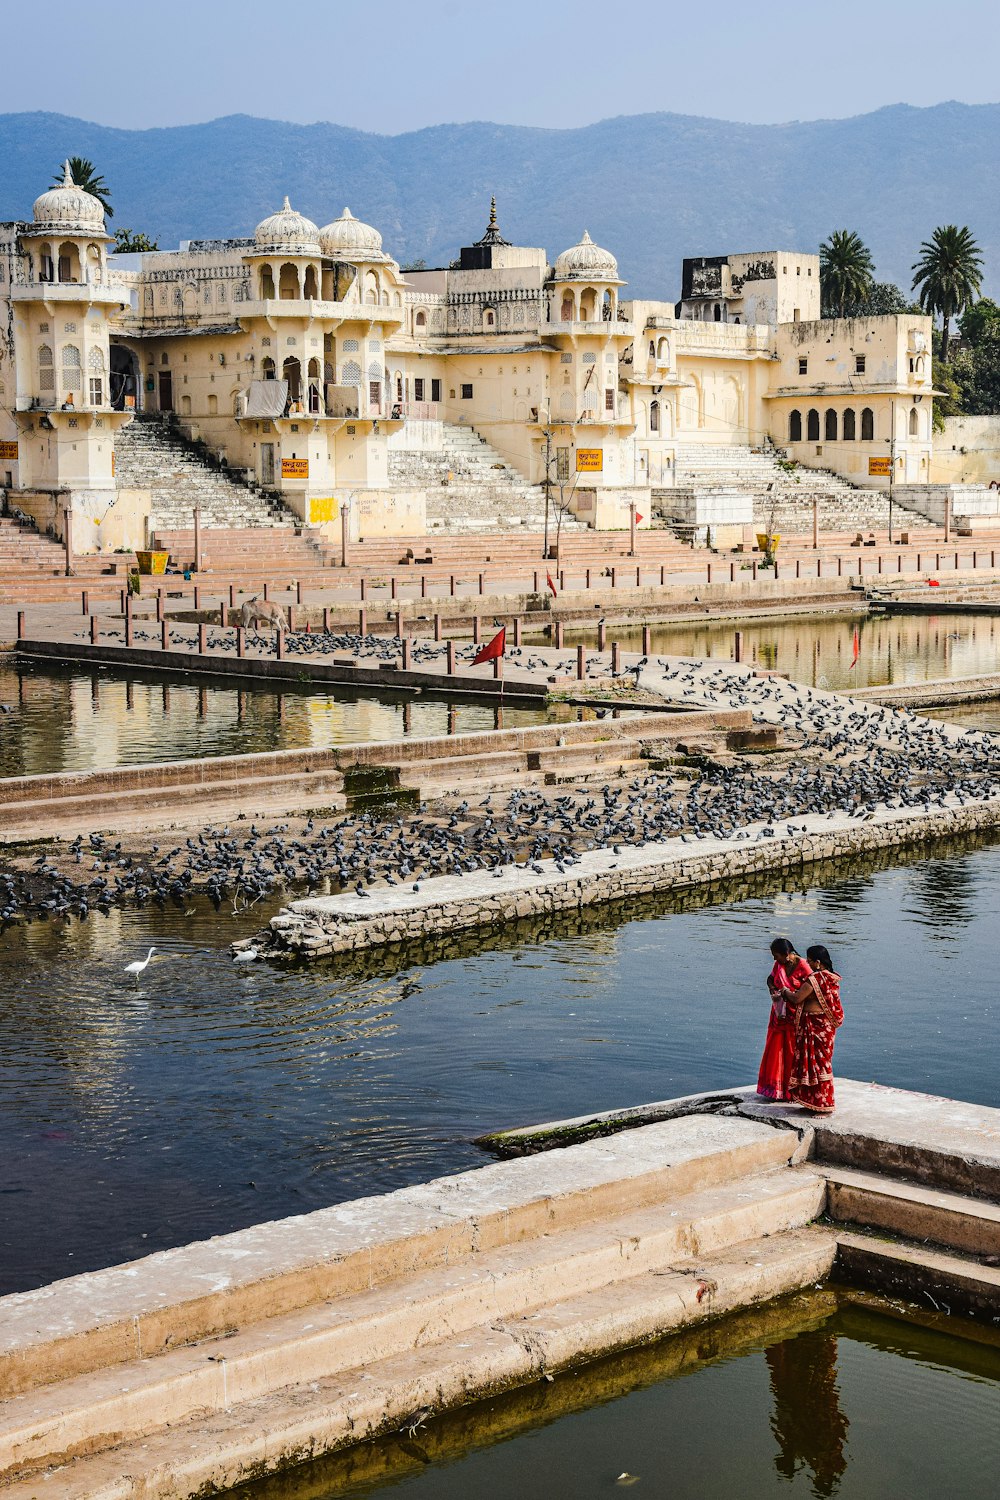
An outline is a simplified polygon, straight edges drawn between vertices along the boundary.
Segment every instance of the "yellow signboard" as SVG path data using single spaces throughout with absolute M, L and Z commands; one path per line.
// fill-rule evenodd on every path
M 890 457 L 869 457 L 868 462 L 868 472 L 869 476 L 876 476 L 890 478 L 892 471 L 892 462 Z
M 603 472 L 603 450 L 579 449 L 576 453 L 576 472 Z
M 304 479 L 309 477 L 309 460 L 293 458 L 281 460 L 281 474 L 282 478 Z
M 17 441 L 4 441 L 0 443 L 0 460 L 18 460 L 18 445 Z
M 331 496 L 327 497 L 312 497 L 309 502 L 309 521 L 314 524 L 336 521 L 339 511 L 339 506 L 336 497 Z

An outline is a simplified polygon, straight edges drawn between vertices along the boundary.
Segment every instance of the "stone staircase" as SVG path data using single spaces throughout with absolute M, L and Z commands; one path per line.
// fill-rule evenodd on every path
M 756 529 L 766 529 L 773 516 L 774 530 L 780 534 L 812 531 L 813 500 L 818 498 L 820 530 L 849 532 L 887 526 L 889 517 L 888 496 L 881 491 L 857 488 L 830 471 L 796 465 L 789 470 L 782 452 L 730 445 L 712 446 L 679 443 L 676 449 L 675 490 L 653 491 L 657 507 L 667 516 L 679 490 L 688 494 L 699 492 L 750 494 L 753 501 L 753 519 Z M 913 511 L 914 523 L 926 528 L 926 518 Z M 906 513 L 898 502 L 893 506 L 898 520 Z
M 441 450 L 390 448 L 389 463 L 389 483 L 404 488 L 425 489 L 427 500 L 427 532 L 485 532 L 521 528 L 540 530 L 544 525 L 545 495 L 543 486 L 529 484 L 473 428 L 445 423 Z M 563 517 L 562 533 L 584 529 L 574 516 Z M 550 525 L 555 526 L 555 508 L 550 513 Z
M 266 528 L 293 529 L 298 519 L 276 497 L 262 493 L 206 461 L 206 453 L 157 416 L 142 415 L 121 429 L 116 438 L 115 455 L 116 484 L 120 488 L 149 488 L 152 493 L 151 528 L 154 533 L 191 527 L 194 505 L 200 505 L 202 525 L 207 528 Z
M 46 577 L 63 574 L 65 569 L 65 554 L 62 544 L 28 526 L 23 526 L 11 517 L 1 517 L 0 522 L 0 574 L 7 580 L 13 575 L 24 577 Z M 11 504 L 17 504 L 12 497 Z
M 12 1500 L 51 1493 L 63 1500 L 109 1500 L 126 1495 L 161 1500 L 209 1494 L 381 1432 L 415 1430 L 438 1411 L 489 1391 L 536 1382 L 574 1364 L 813 1284 L 829 1274 L 835 1246 L 830 1232 L 809 1226 L 822 1207 L 824 1186 L 818 1173 L 793 1163 L 798 1135 L 743 1120 L 694 1115 L 527 1159 L 503 1162 L 392 1193 L 249 1229 L 4 1299 L 0 1367 L 0 1480 Z

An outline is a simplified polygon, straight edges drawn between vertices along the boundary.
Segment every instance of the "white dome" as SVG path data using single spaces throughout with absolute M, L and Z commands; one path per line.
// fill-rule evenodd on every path
M 555 264 L 555 280 L 586 278 L 591 280 L 618 281 L 618 266 L 615 257 L 608 251 L 594 244 L 586 229 L 580 242 L 559 255 Z
M 255 239 L 258 251 L 311 255 L 320 254 L 318 238 L 320 232 L 315 224 L 291 208 L 288 196 L 285 196 L 282 210 L 266 218 L 256 226 Z
M 324 253 L 332 258 L 365 261 L 387 259 L 382 250 L 382 236 L 375 228 L 355 218 L 349 208 L 345 207 L 341 216 L 319 230 L 320 242 Z
M 61 184 L 46 191 L 34 201 L 33 215 L 34 223 L 54 232 L 78 232 L 89 235 L 105 233 L 105 220 L 103 207 L 98 199 L 73 183 L 69 161 L 64 163 L 64 178 Z

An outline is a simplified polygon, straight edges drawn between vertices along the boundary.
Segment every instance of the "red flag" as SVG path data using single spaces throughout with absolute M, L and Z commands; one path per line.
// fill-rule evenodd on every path
M 856 666 L 859 656 L 860 645 L 858 629 L 855 626 L 853 634 L 853 653 L 852 660 L 850 664 L 850 668 Z
M 640 524 L 644 518 L 644 517 L 636 511 L 635 518 L 636 524 Z
M 307 620 L 305 629 L 305 633 L 311 634 L 311 623 Z
M 547 587 L 551 590 L 553 597 L 557 597 L 557 589 L 550 573 L 547 571 L 546 576 Z
M 939 587 L 940 585 L 939 580 L 935 579 L 928 579 L 928 587 Z
M 489 642 L 480 649 L 473 659 L 472 665 L 478 664 L 500 658 L 504 655 L 505 647 L 505 625 L 497 633 Z

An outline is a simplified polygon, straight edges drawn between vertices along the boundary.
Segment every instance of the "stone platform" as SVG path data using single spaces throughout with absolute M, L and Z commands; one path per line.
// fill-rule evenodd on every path
M 906 1298 L 979 1321 L 985 1339 L 1000 1312 L 1000 1208 L 1000 1111 L 842 1081 L 837 1115 L 814 1123 L 798 1110 L 757 1104 L 746 1088 L 647 1107 L 668 1116 L 650 1124 L 641 1108 L 516 1133 L 546 1139 L 549 1149 L 388 1194 L 227 1235 L 0 1300 L 0 1475 L 12 1500 L 177 1500 L 218 1491 L 387 1432 L 419 1427 L 438 1412 L 777 1297 L 841 1277 Z

